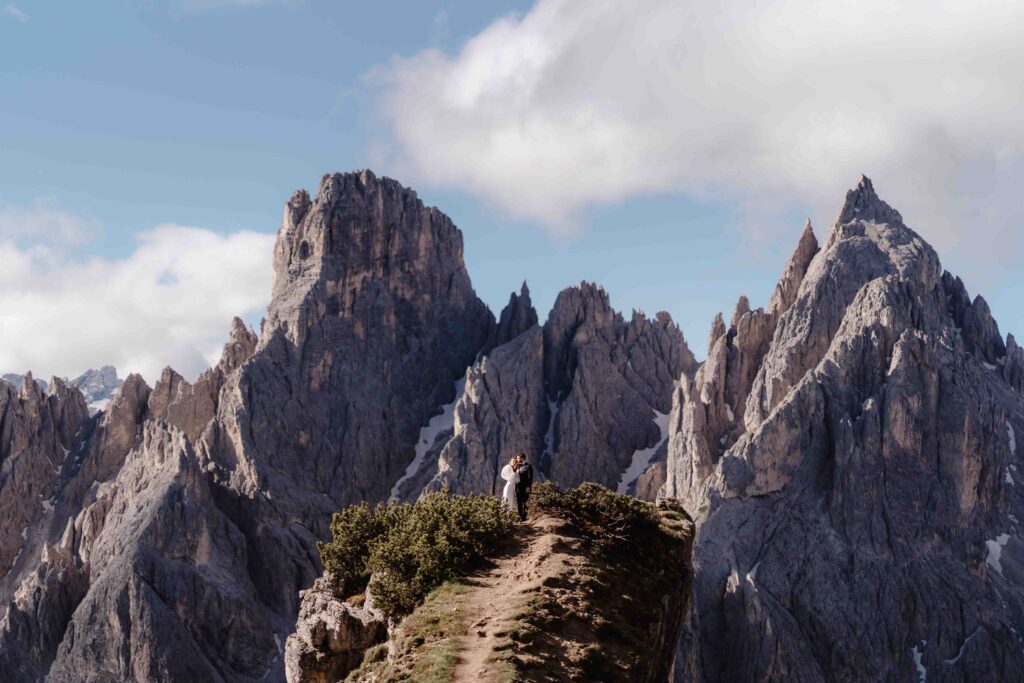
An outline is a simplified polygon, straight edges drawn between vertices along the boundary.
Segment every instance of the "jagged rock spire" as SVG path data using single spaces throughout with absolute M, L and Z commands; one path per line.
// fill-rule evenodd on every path
M 743 315 L 749 313 L 751 309 L 748 297 L 742 294 L 737 301 L 730 322 L 730 327 L 735 328 L 738 324 Z
M 258 336 L 237 316 L 233 318 L 229 334 L 229 340 L 223 348 L 221 359 L 218 366 L 225 374 L 237 368 L 254 353 L 258 342 Z
M 726 334 L 727 329 L 721 312 L 717 312 L 712 322 L 708 337 L 707 346 L 707 353 L 710 356 L 717 340 Z
M 855 220 L 862 220 L 877 223 L 903 223 L 903 219 L 899 212 L 879 198 L 870 179 L 866 176 L 862 175 L 857 185 L 847 192 L 844 203 L 835 222 L 840 225 Z
M 808 218 L 796 248 L 790 257 L 777 284 L 768 306 L 768 311 L 775 316 L 779 316 L 787 310 L 796 299 L 798 289 L 809 267 L 812 260 L 819 250 L 819 245 L 813 230 L 811 220 Z
M 809 228 L 799 250 L 804 273 L 798 286 L 783 276 L 770 308 L 779 314 L 776 329 L 749 396 L 743 434 L 717 454 L 715 400 L 684 405 L 677 448 L 670 447 L 670 483 L 685 495 L 689 484 L 700 528 L 695 560 L 701 568 L 694 585 L 693 636 L 683 657 L 707 680 L 861 680 L 905 680 L 918 667 L 947 678 L 1012 678 L 1024 662 L 1017 644 L 1023 595 L 1013 568 L 1019 562 L 1021 502 L 1015 491 L 1024 400 L 1004 386 L 1009 360 L 998 358 L 997 334 L 983 299 L 970 300 L 955 277 L 943 276 L 935 251 L 877 196 L 869 179 L 864 178 L 848 194 L 824 250 L 816 255 Z M 885 624 L 860 608 L 865 604 L 902 604 Z M 845 652 L 827 662 L 811 653 Z M 1002 569 L 992 558 L 996 543 L 1003 553 Z
M 524 281 L 518 294 L 512 292 L 508 303 L 501 313 L 495 332 L 492 347 L 496 347 L 508 342 L 538 324 L 538 315 L 532 303 L 528 286 L 526 281 Z

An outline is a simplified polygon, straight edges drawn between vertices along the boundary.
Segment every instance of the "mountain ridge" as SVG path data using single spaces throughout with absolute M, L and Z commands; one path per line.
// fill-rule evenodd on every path
M 363 172 L 325 175 L 315 196 L 296 191 L 286 204 L 275 250 L 273 296 L 259 335 L 235 319 L 220 363 L 190 383 L 168 368 L 153 387 L 130 375 L 105 411 L 91 417 L 81 393 L 58 380 L 44 391 L 31 381 L 18 391 L 0 382 L 0 509 L 10 521 L 0 531 L 0 662 L 20 680 L 181 680 L 283 680 L 282 641 L 294 627 L 299 595 L 322 571 L 316 549 L 333 511 L 352 502 L 415 498 L 425 489 L 495 492 L 498 464 L 523 449 L 541 473 L 568 487 L 584 481 L 682 500 L 697 521 L 693 607 L 676 652 L 678 680 L 780 680 L 796 671 L 806 680 L 854 680 L 862 669 L 881 680 L 905 680 L 921 666 L 948 681 L 978 670 L 1010 680 L 1021 661 L 1014 634 L 1024 632 L 1024 555 L 1015 435 L 1024 433 L 1024 353 L 1011 334 L 1004 341 L 982 297 L 973 298 L 865 178 L 849 191 L 822 245 L 807 223 L 765 309 L 740 298 L 728 326 L 720 315 L 712 324 L 707 359 L 699 364 L 668 314 L 622 316 L 601 287 L 585 282 L 562 291 L 542 325 L 524 283 L 497 319 L 475 295 L 462 259 L 461 234 L 448 218 L 395 181 Z M 858 604 L 904 604 L 881 631 Z M 930 609 L 923 599 L 943 585 L 938 576 L 955 576 L 956 584 Z M 640 453 L 648 464 L 633 482 L 621 481 Z M 812 568 L 793 582 L 796 561 Z

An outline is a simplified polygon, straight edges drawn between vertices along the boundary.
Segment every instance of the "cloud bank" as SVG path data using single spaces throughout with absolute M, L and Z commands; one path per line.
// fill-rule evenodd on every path
M 1018 68 L 1024 61 L 1024 4 L 1018 1 L 880 0 L 821 2 L 790 0 L 698 2 L 694 0 L 640 0 L 636 2 L 541 0 L 527 14 L 496 19 L 452 56 L 434 48 L 378 67 L 368 77 L 379 90 L 381 113 L 389 126 L 380 162 L 421 184 L 468 191 L 517 218 L 541 223 L 560 235 L 580 229 L 590 208 L 644 195 L 677 194 L 736 205 L 753 230 L 783 210 L 802 209 L 818 219 L 830 220 L 844 192 L 865 172 L 883 195 L 944 252 L 962 246 L 972 257 L 1013 265 L 1020 261 L 1019 231 L 1024 218 L 1018 190 L 1024 177 L 1024 84 Z
M 271 288 L 273 235 L 246 231 L 226 235 L 199 228 L 164 224 L 137 235 L 137 247 L 122 259 L 93 258 L 78 262 L 60 239 L 36 232 L 38 238 L 27 244 L 13 233 L 12 211 L 0 211 L 0 288 L 0 372 L 33 371 L 38 377 L 75 376 L 86 369 L 108 363 L 116 365 L 121 375 L 138 371 L 152 383 L 167 364 L 190 378 L 217 360 L 233 315 L 253 320 L 265 309 Z M 73 235 L 75 219 L 53 209 L 67 220 L 50 224 L 67 225 Z M 22 211 L 21 218 L 47 222 L 30 211 Z

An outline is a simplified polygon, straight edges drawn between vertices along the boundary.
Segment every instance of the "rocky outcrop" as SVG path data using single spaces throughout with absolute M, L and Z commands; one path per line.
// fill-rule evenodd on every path
M 157 419 L 146 422 L 140 445 L 129 454 L 115 481 L 100 486 L 94 498 L 65 530 L 68 545 L 89 573 L 89 590 L 75 610 L 49 673 L 50 681 L 109 680 L 220 680 L 227 672 L 234 678 L 259 679 L 265 672 L 264 652 L 275 647 L 272 615 L 262 613 L 252 585 L 239 579 L 245 576 L 248 559 L 244 537 L 216 507 L 210 487 L 183 432 Z
M 1017 343 L 1013 335 L 1008 334 L 1006 344 L 1006 355 L 1002 365 L 1002 369 L 1001 374 L 1008 385 L 1013 389 L 1019 392 L 1024 392 L 1024 351 Z
M 680 389 L 674 396 L 672 413 L 669 420 L 668 457 L 664 487 L 660 495 L 679 499 L 692 510 L 703 504 L 704 487 L 723 453 L 731 447 L 745 430 L 744 422 L 747 401 L 758 372 L 772 342 L 779 319 L 796 301 L 800 285 L 819 249 L 809 220 L 797 246 L 787 263 L 766 311 L 760 308 L 752 311 L 747 297 L 740 297 L 727 329 L 720 313 L 714 320 L 709 337 L 707 358 L 692 378 L 683 375 L 680 380 Z
M 345 600 L 337 580 L 332 574 L 325 574 L 314 582 L 313 586 L 303 592 L 295 633 L 288 637 L 285 649 L 285 669 L 288 683 L 331 683 L 341 680 L 362 662 L 364 652 L 372 646 L 385 640 L 388 634 L 387 621 L 380 611 L 373 608 L 371 596 L 367 590 L 362 606 Z
M 984 298 L 979 295 L 971 300 L 961 279 L 944 271 L 942 278 L 942 285 L 945 293 L 947 307 L 955 325 L 959 328 L 966 349 L 989 364 L 996 364 L 1007 352 L 996 323 Z
M 31 371 L 25 374 L 11 373 L 4 373 L 0 378 L 1 379 L 11 385 L 16 389 L 20 389 L 24 382 L 26 376 L 31 376 Z M 48 385 L 46 381 L 41 379 L 34 379 L 35 383 L 39 386 L 40 389 L 45 390 Z
M 80 393 L 55 377 L 44 391 L 29 373 L 18 391 L 9 383 L 0 383 L 0 517 L 4 520 L 0 527 L 0 577 L 11 571 L 15 561 L 26 544 L 29 530 L 51 512 L 60 472 L 70 453 L 81 448 L 83 427 L 89 422 L 87 407 Z M 11 589 L 8 585 L 0 598 L 9 598 Z
M 412 459 L 418 432 L 438 407 L 454 400 L 454 384 L 491 335 L 494 317 L 474 294 L 462 260 L 462 235 L 444 214 L 421 203 L 415 193 L 390 180 L 365 172 L 325 176 L 314 201 L 298 192 L 288 204 L 275 253 L 274 291 L 258 350 L 224 390 L 216 427 L 204 446 L 230 481 L 230 487 L 249 496 L 256 491 L 279 498 L 277 506 L 297 506 L 289 514 L 316 516 L 319 531 L 331 509 L 350 502 L 384 499 Z
M 611 308 L 606 291 L 595 285 L 585 283 L 560 293 L 544 327 L 544 367 L 548 400 L 555 402 L 548 448 L 541 461 L 542 469 L 558 484 L 572 487 L 584 481 L 594 481 L 615 489 L 639 452 L 655 448 L 666 437 L 654 418 L 670 412 L 673 388 L 681 375 L 694 371 L 696 363 L 677 325 L 673 323 L 667 313 L 660 313 L 652 320 L 637 311 L 628 323 Z
M 459 574 L 431 593 L 409 614 L 390 627 L 387 642 L 367 650 L 359 666 L 344 679 L 360 683 L 427 680 L 555 682 L 587 681 L 660 683 L 669 679 L 676 643 L 688 610 L 692 573 L 691 554 L 694 530 L 692 522 L 675 500 L 644 507 L 598 487 L 562 493 L 546 482 L 538 484 L 536 512 L 516 527 L 499 552 L 469 577 Z M 341 661 L 327 654 L 327 647 L 309 648 L 296 632 L 295 651 L 310 657 L 289 670 L 289 681 L 322 680 L 320 663 Z M 319 607 L 325 621 L 333 621 L 331 596 Z M 312 637 L 324 640 L 345 629 L 332 626 Z M 353 623 L 356 636 L 341 635 L 345 643 L 358 642 L 364 629 Z M 352 609 L 333 601 L 335 614 Z M 315 618 L 307 622 L 317 629 L 322 622 Z M 317 662 L 314 651 L 328 655 Z
M 535 464 L 544 447 L 544 439 L 549 419 L 543 381 L 543 335 L 540 327 L 536 326 L 496 349 L 468 370 L 463 394 L 455 406 L 453 434 L 439 454 L 437 473 L 428 489 L 438 489 L 447 485 L 452 492 L 465 494 L 473 492 L 500 493 L 504 484 L 499 475 L 501 468 L 517 453 L 525 451 Z
M 165 368 L 149 399 L 149 410 L 152 416 L 168 421 L 183 430 L 192 443 L 196 443 L 215 417 L 221 389 L 230 374 L 244 363 L 254 353 L 258 338 L 237 316 L 233 321 L 229 334 L 229 341 L 225 344 L 220 361 L 216 366 L 202 373 L 193 385 L 188 382 L 171 368 Z
M 566 487 L 593 480 L 626 493 L 638 491 L 652 501 L 664 481 L 665 423 L 677 377 L 691 372 L 697 366 L 680 330 L 665 312 L 651 320 L 637 311 L 628 323 L 611 307 L 607 293 L 599 287 L 585 282 L 561 291 L 543 328 L 535 326 L 489 352 L 467 372 L 465 387 L 454 407 L 452 429 L 443 446 L 426 458 L 428 465 L 401 483 L 399 499 L 415 498 L 420 492 L 448 486 L 453 492 L 499 492 L 504 485 L 498 473 L 511 456 L 523 451 L 542 475 Z M 535 313 L 517 314 L 529 301 L 526 286 L 518 297 L 513 294 L 501 320 L 534 320 Z
M 933 679 L 938 680 L 1013 680 L 1024 662 L 1018 641 L 1021 594 L 1011 575 L 993 563 L 992 544 L 1007 557 L 1016 551 L 1014 426 L 1024 413 L 1020 399 L 990 367 L 1002 361 L 984 300 L 953 296 L 934 251 L 876 193 L 866 178 L 848 196 L 823 251 L 812 260 L 790 306 L 782 314 L 749 393 L 742 432 L 703 475 L 703 494 L 690 499 L 698 517 L 694 606 L 677 662 L 676 680 L 832 681 Z M 697 471 L 690 449 L 670 451 L 669 471 Z M 683 412 L 702 397 L 683 395 Z M 685 435 L 685 419 L 672 429 Z
M 530 297 L 530 293 L 525 280 L 519 293 L 513 292 L 507 305 L 502 311 L 490 346 L 493 348 L 509 342 L 534 327 L 538 324 L 538 317 Z
M 812 260 L 819 250 L 819 245 L 813 231 L 813 227 L 809 218 L 806 223 L 797 246 L 784 268 L 782 276 L 778 282 L 768 305 L 768 312 L 777 318 L 787 311 L 796 300 L 801 285 Z
M 84 427 L 27 446 L 24 463 L 40 473 L 31 494 L 44 487 L 54 509 L 27 531 L 25 570 L 6 574 L 7 617 L 0 625 L 3 662 L 15 680 L 35 680 L 48 672 L 51 680 L 283 680 L 285 663 L 279 645 L 293 628 L 299 593 L 321 570 L 315 542 L 324 537 L 331 513 L 350 501 L 383 499 L 411 459 L 419 429 L 440 405 L 454 401 L 454 382 L 495 335 L 495 319 L 473 292 L 463 264 L 461 235 L 444 214 L 422 205 L 414 193 L 393 181 L 362 172 L 325 176 L 315 199 L 300 191 L 287 204 L 275 254 L 274 292 L 261 340 L 236 319 L 220 363 L 191 383 L 168 369 L 152 391 L 138 377 L 129 377 L 107 410 L 90 422 L 76 390 Z M 0 495 L 25 495 L 7 482 Z M 522 321 L 522 313 L 509 319 L 506 334 Z M 15 408 L 21 415 L 29 404 L 22 399 Z M 30 415 L 34 426 L 47 421 Z

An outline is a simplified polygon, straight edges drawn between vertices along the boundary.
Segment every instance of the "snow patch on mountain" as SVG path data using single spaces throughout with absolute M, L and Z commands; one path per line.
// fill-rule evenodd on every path
M 458 400 L 462 395 L 467 381 L 464 375 L 455 385 L 455 398 L 449 403 L 442 406 L 440 413 L 432 417 L 421 430 L 415 448 L 415 454 L 402 477 L 393 485 L 389 498 L 389 502 L 397 502 L 401 493 L 402 485 L 409 479 L 418 473 L 428 452 L 434 444 L 439 435 L 453 428 L 455 406 Z
M 925 683 L 927 675 L 927 670 L 922 663 L 922 658 L 923 652 L 915 645 L 911 650 L 917 672 L 919 679 L 919 683 Z M 922 641 L 921 646 L 923 648 L 927 641 Z
M 617 487 L 617 493 L 626 494 L 630 486 L 647 470 L 657 450 L 668 438 L 669 413 L 661 413 L 653 410 L 654 420 L 660 431 L 660 436 L 658 440 L 653 446 L 635 451 L 632 457 L 630 465 L 622 475 Z
M 1009 534 L 1000 534 L 994 539 L 986 541 L 987 553 L 986 561 L 987 565 L 993 569 L 1002 577 L 1001 557 L 1002 549 L 1008 542 L 1009 538 Z

